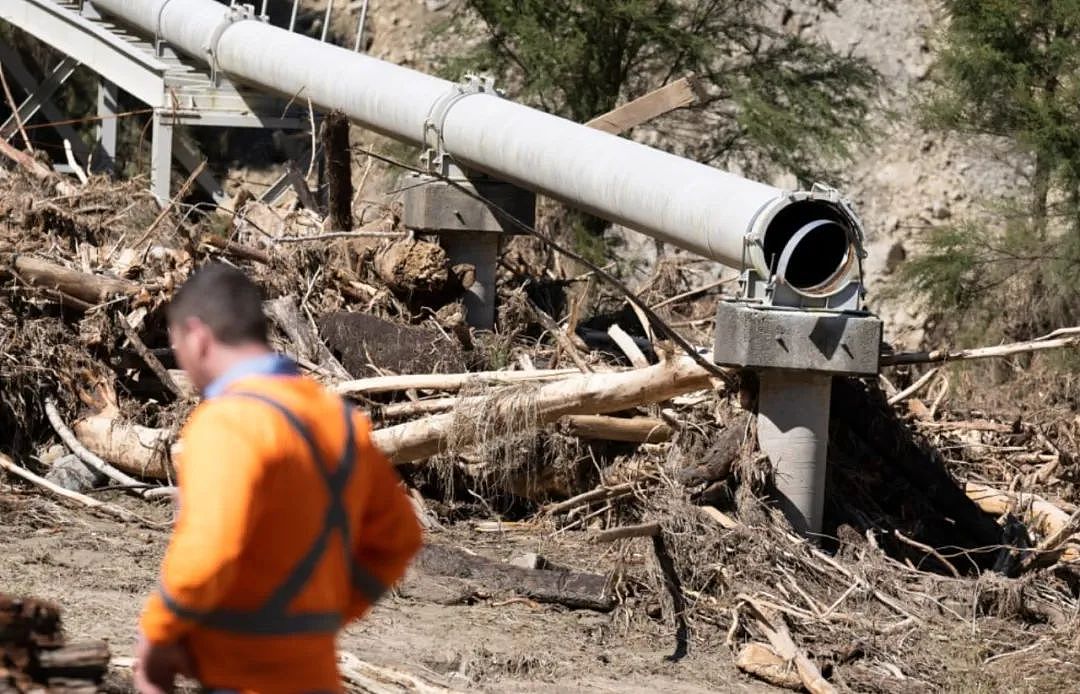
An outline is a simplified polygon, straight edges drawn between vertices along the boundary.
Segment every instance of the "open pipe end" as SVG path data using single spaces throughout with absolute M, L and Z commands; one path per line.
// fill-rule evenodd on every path
M 858 259 L 859 235 L 850 218 L 833 204 L 827 201 L 810 199 L 793 202 L 780 209 L 767 224 L 762 240 L 764 260 L 770 274 L 799 293 L 811 297 L 826 297 L 841 291 L 850 279 Z

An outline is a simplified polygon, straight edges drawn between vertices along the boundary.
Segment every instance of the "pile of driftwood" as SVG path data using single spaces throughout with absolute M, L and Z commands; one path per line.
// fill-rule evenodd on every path
M 107 644 L 103 642 L 66 643 L 62 632 L 60 611 L 56 605 L 31 598 L 19 598 L 0 593 L 0 692 L 25 692 L 38 691 L 47 686 L 48 691 L 66 694 L 95 693 L 107 672 L 110 656 Z
M 0 282 L 0 466 L 14 478 L 126 522 L 162 528 L 139 505 L 166 504 L 174 489 L 177 431 L 198 398 L 169 355 L 162 310 L 174 288 L 201 262 L 213 258 L 241 265 L 264 286 L 276 347 L 294 357 L 306 372 L 368 411 L 376 423 L 375 442 L 398 465 L 431 540 L 401 591 L 445 604 L 514 599 L 627 614 L 626 623 L 675 634 L 675 659 L 692 647 L 691 625 L 720 635 L 741 669 L 781 686 L 829 692 L 833 681 L 861 690 L 900 691 L 895 659 L 921 664 L 913 689 L 944 675 L 920 631 L 989 618 L 1036 619 L 1064 630 L 1077 610 L 1074 562 L 1080 555 L 1077 508 L 1033 493 L 1039 486 L 1072 495 L 1076 428 L 956 417 L 946 408 L 942 372 L 913 370 L 872 383 L 838 377 L 834 383 L 825 536 L 812 543 L 794 536 L 770 502 L 771 469 L 755 444 L 753 375 L 709 369 L 705 352 L 692 354 L 657 335 L 655 321 L 623 296 L 604 291 L 591 271 L 546 265 L 529 242 L 513 244 L 503 259 L 499 332 L 475 332 L 463 324 L 460 298 L 476 269 L 452 265 L 436 242 L 404 234 L 395 204 L 368 205 L 358 220 L 349 219 L 351 190 L 336 191 L 336 220 L 328 224 L 299 175 L 294 199 L 274 208 L 241 195 L 229 209 L 198 218 L 180 196 L 162 209 L 135 186 L 95 178 L 82 185 L 62 180 L 33 160 L 16 157 L 20 168 L 0 171 Z M 696 344 L 706 344 L 711 301 L 726 282 L 686 261 L 668 259 L 635 291 L 641 302 Z M 522 555 L 511 566 L 438 543 L 443 527 L 464 519 L 478 532 L 523 533 L 594 544 L 619 570 L 569 570 L 556 558 Z M 1029 343 L 971 351 L 884 355 L 883 363 L 899 367 L 1077 346 L 1080 332 L 1073 328 Z M 874 643 L 896 634 L 905 645 L 891 656 Z M 647 543 L 653 560 L 643 565 L 639 543 Z

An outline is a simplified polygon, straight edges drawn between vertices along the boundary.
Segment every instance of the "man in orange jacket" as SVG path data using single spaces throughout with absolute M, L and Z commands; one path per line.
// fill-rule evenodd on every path
M 140 621 L 135 684 L 142 693 L 172 692 L 177 673 L 192 676 L 207 689 L 286 694 L 343 691 L 336 666 L 335 635 L 346 623 L 365 614 L 385 591 L 401 578 L 421 544 L 421 530 L 393 466 L 371 443 L 369 421 L 311 379 L 301 376 L 292 362 L 269 349 L 261 292 L 240 271 L 225 265 L 209 265 L 196 272 L 175 296 L 168 310 L 169 333 L 176 358 L 204 397 L 183 430 L 179 469 L 179 516 L 161 568 L 160 587 L 148 601 Z

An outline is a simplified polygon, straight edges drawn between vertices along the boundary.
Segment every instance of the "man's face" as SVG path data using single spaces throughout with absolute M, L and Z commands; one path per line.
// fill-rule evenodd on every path
M 201 392 L 207 387 L 212 379 L 210 361 L 213 344 L 212 334 L 208 326 L 194 318 L 189 318 L 182 322 L 170 324 L 169 329 L 171 347 L 179 367 L 184 370 L 196 388 Z

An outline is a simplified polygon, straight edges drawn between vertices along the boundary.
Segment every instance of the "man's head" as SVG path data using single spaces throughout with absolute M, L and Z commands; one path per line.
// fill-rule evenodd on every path
M 173 351 L 179 365 L 189 376 L 196 387 L 201 391 L 238 361 L 269 352 L 266 318 L 262 310 L 263 297 L 259 288 L 240 271 L 229 265 L 215 263 L 202 266 L 175 294 L 167 310 L 168 327 Z

